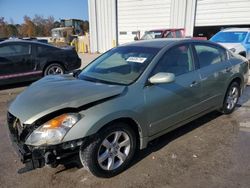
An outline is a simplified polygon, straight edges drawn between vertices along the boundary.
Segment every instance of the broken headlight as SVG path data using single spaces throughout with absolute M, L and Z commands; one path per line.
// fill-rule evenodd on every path
M 81 116 L 80 114 L 74 113 L 66 113 L 68 114 L 63 114 L 54 118 L 47 122 L 43 124 L 31 133 L 31 134 L 26 141 L 25 144 L 34 146 L 49 145 L 53 145 L 61 143 L 62 140 L 68 131 L 80 120 Z

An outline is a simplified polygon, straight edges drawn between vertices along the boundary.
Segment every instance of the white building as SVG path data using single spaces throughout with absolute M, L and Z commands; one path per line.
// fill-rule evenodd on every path
M 185 32 L 186 36 L 206 36 L 208 37 L 224 27 L 242 26 L 246 27 L 250 27 L 250 0 L 88 0 L 89 6 L 90 38 L 90 42 L 91 52 L 104 52 L 118 44 L 121 44 L 133 41 L 138 31 L 142 36 L 145 31 L 154 29 L 175 28 L 185 28 Z

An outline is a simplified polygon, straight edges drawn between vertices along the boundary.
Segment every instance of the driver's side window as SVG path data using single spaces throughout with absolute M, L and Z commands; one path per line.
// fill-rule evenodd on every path
M 167 51 L 161 58 L 155 68 L 153 72 L 153 75 L 158 73 L 161 72 L 173 73 L 176 76 L 184 74 L 190 72 L 194 70 L 194 65 L 193 61 L 191 48 L 190 45 L 183 45 L 175 47 L 174 47 Z
M 7 44 L 9 45 L 1 46 L 0 49 L 0 56 L 4 57 L 11 56 L 22 55 L 26 55 L 30 54 L 30 45 L 24 44 Z

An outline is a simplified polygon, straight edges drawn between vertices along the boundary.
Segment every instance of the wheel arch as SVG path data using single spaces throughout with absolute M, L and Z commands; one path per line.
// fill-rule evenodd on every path
M 223 113 L 224 114 L 228 114 L 232 113 L 235 107 L 240 96 L 241 96 L 242 90 L 243 81 L 240 76 L 235 76 L 237 77 L 232 78 L 227 87 L 226 91 L 224 95 L 223 102 L 221 106 L 222 106 L 219 111 Z M 238 96 L 236 103 L 234 103 L 232 107 L 227 107 L 227 101 L 226 103 L 227 99 L 228 93 L 230 90 L 233 83 L 235 83 L 239 86 L 239 90 L 240 90 L 238 95 L 237 98 Z
M 226 84 L 224 93 L 222 95 L 223 98 L 222 99 L 220 106 L 223 106 L 226 96 L 227 93 L 230 86 L 233 82 L 237 82 L 239 84 L 240 88 L 240 96 L 242 92 L 243 81 L 244 79 L 240 74 L 236 74 L 232 77 L 231 77 Z
M 229 88 L 230 85 L 234 82 L 238 83 L 240 87 L 240 92 L 241 90 L 240 95 L 242 94 L 242 89 L 244 78 L 239 74 L 238 74 L 234 76 L 230 81 L 227 88 Z
M 137 145 L 141 148 L 143 148 L 142 140 L 141 140 L 143 137 L 142 129 L 140 125 L 137 121 L 130 117 L 120 117 L 118 118 L 113 120 L 107 123 L 97 131 L 100 132 L 111 124 L 113 124 L 117 122 L 119 122 L 126 123 L 129 127 L 133 129 L 136 135 L 136 137 Z
M 63 62 L 59 61 L 49 61 L 45 63 L 42 69 L 43 73 L 44 74 L 47 67 L 52 64 L 58 64 L 62 66 L 65 70 L 67 70 Z

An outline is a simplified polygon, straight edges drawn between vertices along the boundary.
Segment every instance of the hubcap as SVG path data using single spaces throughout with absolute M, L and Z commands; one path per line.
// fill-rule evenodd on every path
M 227 101 L 227 108 L 228 110 L 232 110 L 235 106 L 237 102 L 239 96 L 239 92 L 237 87 L 232 87 L 229 92 L 227 98 L 226 103 Z
M 50 67 L 48 71 L 48 75 L 52 75 L 63 74 L 63 71 L 61 67 L 57 66 L 53 66 L 51 67 Z
M 98 163 L 102 169 L 107 170 L 113 170 L 121 166 L 127 158 L 130 151 L 130 147 L 131 143 L 130 144 L 130 139 L 127 133 L 123 131 L 115 131 L 105 138 L 100 146 L 99 150 L 98 151 Z

